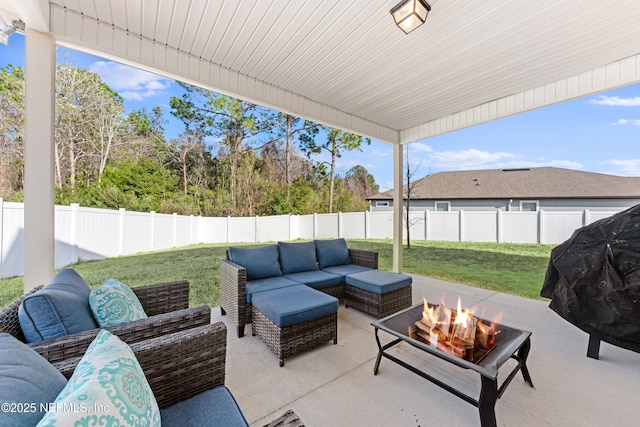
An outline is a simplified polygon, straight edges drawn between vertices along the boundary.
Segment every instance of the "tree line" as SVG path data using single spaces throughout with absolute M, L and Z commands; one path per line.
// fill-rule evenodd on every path
M 160 106 L 126 112 L 123 98 L 96 74 L 86 69 L 63 64 L 57 66 L 55 104 L 55 198 L 57 204 L 78 203 L 82 206 L 212 216 L 245 216 L 367 210 L 365 197 L 379 191 L 374 179 L 363 166 L 355 166 L 341 177 L 336 170 L 336 161 L 345 151 L 358 150 L 371 142 L 366 138 L 193 86 L 181 83 L 182 95 L 169 98 L 170 113 L 185 125 L 178 138 L 166 140 L 164 112 Z M 0 196 L 9 201 L 22 201 L 24 181 L 24 69 L 9 65 L 0 69 Z M 329 161 L 316 160 L 322 152 L 328 155 Z

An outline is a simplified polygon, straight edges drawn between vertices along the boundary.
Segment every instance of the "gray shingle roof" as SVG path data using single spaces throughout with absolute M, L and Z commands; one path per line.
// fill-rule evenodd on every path
M 640 177 L 626 177 L 551 167 L 542 167 L 538 168 L 506 169 L 439 172 L 416 181 L 412 194 L 412 199 L 482 199 L 505 198 L 530 199 L 553 198 L 640 198 Z M 368 200 L 383 200 L 392 199 L 393 195 L 391 190 L 369 197 Z

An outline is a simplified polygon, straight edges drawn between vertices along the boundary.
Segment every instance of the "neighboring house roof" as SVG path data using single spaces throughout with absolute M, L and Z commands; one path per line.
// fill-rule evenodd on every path
M 626 177 L 551 167 L 534 168 L 481 170 L 442 172 L 427 176 L 414 182 L 411 199 L 438 199 L 442 200 L 461 199 L 487 199 L 506 198 L 529 199 L 560 198 L 640 198 L 640 177 Z M 368 197 L 367 200 L 388 200 L 393 198 L 393 189 L 389 191 Z

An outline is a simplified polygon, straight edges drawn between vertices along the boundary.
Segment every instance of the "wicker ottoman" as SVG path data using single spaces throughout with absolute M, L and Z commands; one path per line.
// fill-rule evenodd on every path
M 346 285 L 346 294 L 345 307 L 352 307 L 378 318 L 385 317 L 398 311 L 412 306 L 412 278 L 407 275 L 384 271 L 378 269 L 347 275 L 345 279 Z
M 337 344 L 337 312 L 339 303 L 338 299 L 304 285 L 296 285 L 284 288 L 254 293 L 252 297 L 252 334 L 260 337 L 266 345 L 279 359 L 281 368 L 286 358 L 330 340 Z

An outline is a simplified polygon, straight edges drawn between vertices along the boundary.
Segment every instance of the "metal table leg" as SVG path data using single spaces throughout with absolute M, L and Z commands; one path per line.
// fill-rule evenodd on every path
M 481 427 L 496 427 L 497 423 L 495 413 L 495 405 L 498 398 L 498 389 L 497 380 L 485 376 L 481 376 L 481 390 L 478 405 L 480 415 Z

